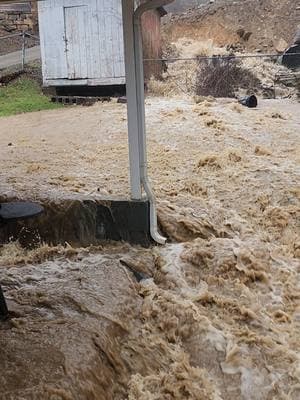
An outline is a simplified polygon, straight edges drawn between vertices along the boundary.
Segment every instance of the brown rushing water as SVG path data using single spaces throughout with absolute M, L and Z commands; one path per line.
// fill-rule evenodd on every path
M 83 249 L 41 247 L 27 252 L 14 243 L 3 247 L 0 256 L 0 275 L 13 315 L 11 321 L 0 324 L 0 399 L 42 399 L 61 400 L 78 399 L 137 400 L 204 399 L 245 400 L 298 399 L 300 395 L 299 331 L 300 323 L 299 283 L 300 255 L 299 104 L 287 100 L 262 102 L 258 110 L 249 110 L 225 101 L 196 105 L 187 99 L 148 99 L 150 170 L 159 200 L 159 218 L 162 229 L 170 239 L 168 246 L 146 249 L 119 244 Z M 15 131 L 14 144 L 31 133 L 33 140 L 27 145 L 13 146 L 13 151 L 24 157 L 14 166 L 5 155 L 2 176 L 6 192 L 27 193 L 32 184 L 33 197 L 62 195 L 74 191 L 86 194 L 96 185 L 115 194 L 126 192 L 126 179 L 121 167 L 126 160 L 123 106 L 112 104 L 87 109 L 84 121 L 82 109 L 56 111 L 57 119 L 47 119 L 53 112 L 6 118 L 1 121 L 1 142 L 7 140 L 6 132 Z M 76 124 L 101 126 L 103 133 L 109 129 L 108 111 L 115 116 L 111 140 L 119 144 L 106 160 L 104 155 L 91 162 L 79 157 L 66 134 L 66 145 L 61 153 L 63 139 L 51 127 L 71 115 Z M 105 137 L 89 137 L 85 131 L 80 136 L 80 127 L 73 123 L 74 141 L 87 140 L 80 153 L 91 151 L 93 144 L 98 155 L 105 146 Z M 59 180 L 65 184 L 51 185 L 53 176 L 64 172 L 62 164 L 73 157 L 77 169 L 73 171 L 73 180 Z M 40 143 L 37 139 L 47 127 L 45 152 L 37 153 Z M 30 160 L 45 167 L 25 174 L 24 169 Z M 47 147 L 53 156 L 45 157 Z M 56 139 L 60 140 L 55 158 Z M 105 181 L 109 172 L 112 182 Z M 40 178 L 44 186 L 36 184 Z

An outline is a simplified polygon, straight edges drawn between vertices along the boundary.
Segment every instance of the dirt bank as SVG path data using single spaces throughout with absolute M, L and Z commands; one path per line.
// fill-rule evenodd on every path
M 240 0 L 236 1 L 226 0 L 217 0 L 203 5 L 195 9 L 191 9 L 184 13 L 166 18 L 164 28 L 166 36 L 169 41 L 175 41 L 179 38 L 185 37 L 198 40 L 213 39 L 215 43 L 222 46 L 231 45 L 238 45 L 249 51 L 258 50 L 276 50 L 282 41 L 287 44 L 291 44 L 296 32 L 297 27 L 299 23 L 300 10 L 295 0 L 284 0 L 280 1 L 274 0 Z

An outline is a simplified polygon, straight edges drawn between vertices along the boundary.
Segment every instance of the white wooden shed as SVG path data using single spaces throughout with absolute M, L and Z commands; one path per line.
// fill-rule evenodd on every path
M 125 85 L 125 72 L 122 15 L 122 0 L 38 0 L 38 7 L 40 39 L 42 56 L 43 82 L 45 86 L 72 86 L 76 85 L 85 86 Z M 161 17 L 167 13 L 162 6 L 149 10 L 141 19 L 143 45 L 146 59 L 162 59 Z M 145 76 L 148 80 L 151 76 L 160 77 L 163 70 L 163 63 L 158 62 L 146 63 Z M 143 3 L 143 0 L 134 3 Z
M 122 4 L 120 0 L 44 0 L 38 2 L 39 26 L 44 86 L 85 85 L 114 85 L 125 84 L 125 74 L 122 17 Z

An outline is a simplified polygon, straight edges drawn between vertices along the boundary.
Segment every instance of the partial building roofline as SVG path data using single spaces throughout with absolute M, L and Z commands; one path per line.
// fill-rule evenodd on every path
M 161 18 L 162 17 L 168 14 L 167 10 L 163 7 L 160 7 L 157 9 L 160 14 Z

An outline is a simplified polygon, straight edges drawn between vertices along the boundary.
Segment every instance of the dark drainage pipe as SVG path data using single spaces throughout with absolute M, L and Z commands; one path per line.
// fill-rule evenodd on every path
M 250 95 L 252 96 L 247 96 L 241 99 L 239 99 L 239 103 L 250 108 L 256 108 L 258 104 L 258 101 L 256 96 L 254 95 Z
M 2 289 L 1 284 L 0 287 L 0 320 L 4 321 L 5 320 L 8 318 L 8 310 L 7 306 Z

